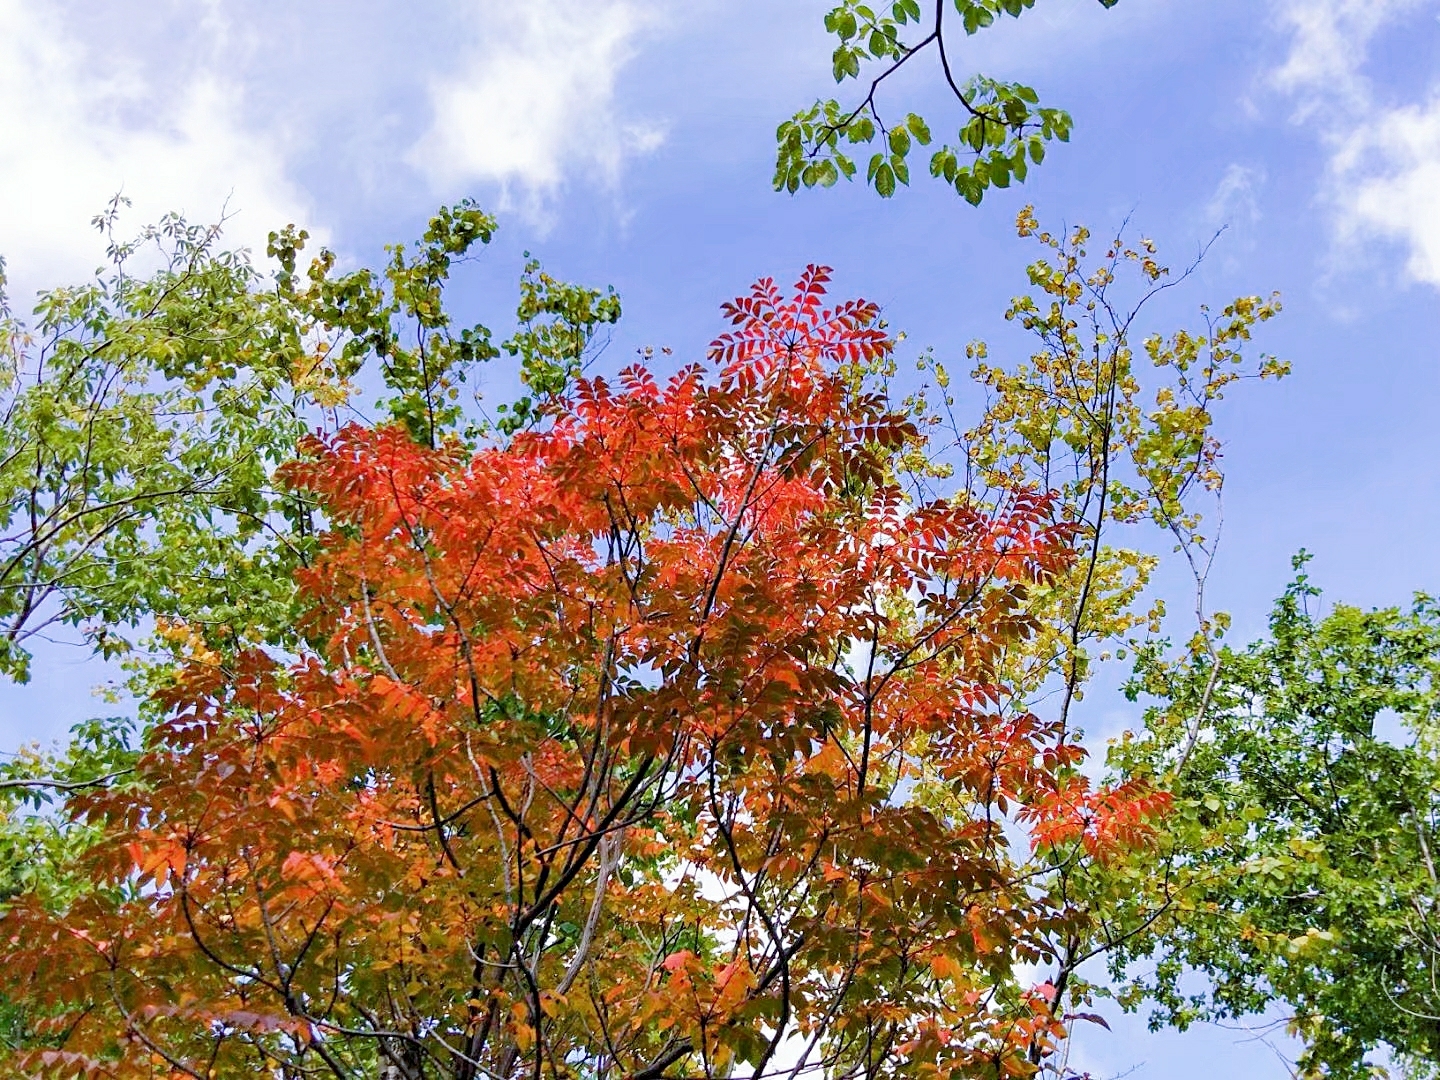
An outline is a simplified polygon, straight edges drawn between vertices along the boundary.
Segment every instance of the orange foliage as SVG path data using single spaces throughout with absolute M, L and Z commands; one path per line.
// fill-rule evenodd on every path
M 766 280 L 724 310 L 733 324 L 710 358 L 661 382 L 642 366 L 581 382 L 541 427 L 475 453 L 417 445 L 401 428 L 351 429 L 311 444 L 287 478 L 321 499 L 332 526 L 322 559 L 302 573 L 315 651 L 294 659 L 249 654 L 230 671 L 197 664 L 177 680 L 135 786 L 77 796 L 74 805 L 106 831 L 86 864 L 97 888 L 59 916 L 19 900 L 4 920 L 6 981 L 56 1015 L 53 1047 L 10 1064 L 28 1076 L 368 1076 L 435 1077 L 757 1075 L 802 1065 L 831 1075 L 1030 1076 L 1064 1031 L 1044 989 L 1016 985 L 1015 965 L 1047 959 L 1070 914 L 1028 883 L 1023 825 L 1043 851 L 1081 839 L 1092 855 L 1134 839 L 1159 804 L 1145 791 L 1090 792 L 1074 769 L 1081 752 L 1053 724 L 1015 708 L 995 671 L 998 654 L 1028 634 L 1023 597 L 1071 565 L 1075 532 L 1044 494 L 1018 489 L 988 512 L 961 498 L 914 504 L 902 489 L 895 462 L 921 438 L 856 372 L 891 351 L 870 303 L 823 308 L 826 271 L 811 268 L 788 299 Z M 944 801 L 916 796 L 921 764 L 946 786 Z

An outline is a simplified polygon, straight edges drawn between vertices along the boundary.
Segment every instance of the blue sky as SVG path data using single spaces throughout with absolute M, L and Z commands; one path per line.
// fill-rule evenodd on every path
M 174 208 L 210 220 L 228 203 L 233 241 L 262 249 L 266 231 L 289 220 L 306 224 L 349 260 L 374 260 L 383 243 L 415 236 L 436 204 L 472 195 L 502 216 L 498 240 L 462 280 L 461 306 L 503 324 L 524 250 L 534 251 L 554 274 L 621 290 L 627 314 L 610 347 L 620 356 L 647 342 L 694 356 L 718 329 L 717 304 L 763 273 L 788 279 L 810 260 L 834 265 L 839 290 L 880 300 L 892 324 L 960 369 L 963 343 L 985 336 L 1001 356 L 1011 341 L 1000 316 L 1033 252 L 1012 234 L 1015 211 L 1033 200 L 1043 221 L 1112 229 L 1127 217 L 1179 264 L 1223 224 L 1227 232 L 1157 326 L 1240 293 L 1282 291 L 1287 311 L 1258 345 L 1295 363 L 1293 378 L 1236 394 L 1221 417 L 1228 448 L 1224 543 L 1212 587 L 1214 604 L 1234 612 L 1240 637 L 1256 635 L 1299 547 L 1315 552 L 1312 572 L 1333 598 L 1366 605 L 1403 602 L 1414 589 L 1440 590 L 1440 376 L 1436 340 L 1440 270 L 1440 0 L 1124 0 L 1109 13 L 1092 0 L 1042 0 L 1028 17 L 967 43 L 962 63 L 1033 84 L 1076 116 L 1076 135 L 1019 189 L 992 193 L 978 211 L 922 178 L 887 204 L 859 187 L 785 197 L 769 191 L 774 124 L 830 87 L 822 0 L 464 0 L 261 2 L 257 0 L 0 0 L 0 240 L 17 294 L 87 274 L 102 253 L 88 220 L 117 189 L 133 198 L 135 224 Z M 1079 1052 L 1097 1075 L 1172 1076 L 1288 1074 L 1268 1046 L 1222 1030 L 1152 1038 L 1133 1023 L 1085 1037 Z M 106 674 L 53 651 L 32 686 L 0 692 L 0 747 L 51 736 L 96 707 L 87 691 Z M 924 103 L 933 127 L 952 114 L 924 76 L 898 86 L 893 100 Z M 1091 696 L 1089 727 L 1103 734 L 1128 719 L 1112 697 Z

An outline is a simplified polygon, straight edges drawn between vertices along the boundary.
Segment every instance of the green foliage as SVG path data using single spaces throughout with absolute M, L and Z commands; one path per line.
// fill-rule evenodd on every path
M 952 63 L 947 36 L 958 25 L 968 37 L 998 24 L 1005 15 L 1016 19 L 1035 6 L 1035 0 L 952 0 L 936 0 L 932 10 L 923 11 L 919 0 L 897 0 L 872 6 L 853 0 L 844 0 L 825 16 L 825 27 L 837 40 L 831 67 L 836 83 L 861 78 L 862 71 L 874 71 L 866 95 L 858 104 L 842 105 L 837 99 L 819 100 L 779 125 L 774 188 L 793 193 L 801 187 L 828 187 L 856 176 L 858 147 L 879 146 L 869 157 L 865 180 L 885 199 L 911 180 L 908 156 L 914 146 L 930 147 L 932 132 L 926 120 L 912 111 L 887 125 L 876 99 L 883 82 L 916 57 L 935 50 L 945 84 L 962 113 L 953 141 L 943 142 L 930 153 L 929 171 L 972 205 L 979 205 L 987 190 L 1025 181 L 1031 166 L 1043 162 L 1048 143 L 1069 140 L 1073 120 L 1064 110 L 1042 105 L 1034 88 L 977 74 L 958 82 Z M 1098 0 L 1104 8 L 1114 7 L 1118 0 Z
M 72 856 L 86 843 L 82 829 L 62 828 L 57 820 L 43 813 L 63 794 L 126 781 L 138 753 L 138 736 L 134 722 L 124 718 L 89 719 L 73 727 L 64 753 L 54 757 L 26 747 L 0 766 L 0 903 L 22 892 L 39 894 L 47 905 L 59 908 L 71 901 L 80 887 L 77 879 L 69 878 L 64 869 Z
M 1157 645 L 1142 652 L 1129 693 L 1154 696 L 1143 735 L 1115 746 L 1110 763 L 1125 776 L 1164 778 L 1175 795 L 1175 809 L 1166 824 L 1167 860 L 1151 870 L 1150 903 L 1161 918 L 1114 955 L 1117 974 L 1132 960 L 1154 957 L 1153 973 L 1128 985 L 1125 998 L 1132 1006 L 1147 997 L 1159 1003 L 1155 1021 L 1184 1027 L 1196 1019 L 1254 1014 L 1278 1003 L 1292 1010 L 1291 1031 L 1306 1041 L 1301 1074 L 1359 1079 L 1373 1075 L 1366 1055 L 1384 1043 L 1395 1051 L 1412 1077 L 1434 1076 L 1440 1053 L 1440 996 L 1432 977 L 1440 954 L 1440 886 L 1434 859 L 1440 794 L 1440 605 L 1422 594 L 1408 610 L 1335 607 L 1322 618 L 1312 610 L 1319 594 L 1306 577 L 1304 554 L 1296 558 L 1297 577 L 1274 607 L 1266 641 L 1168 663 Z M 1199 969 L 1211 980 L 1209 993 L 1185 993 L 1181 981 L 1187 968 Z
M 381 405 L 419 441 L 432 446 L 462 419 L 459 388 L 471 366 L 497 356 L 488 328 L 479 324 L 455 330 L 442 295 L 455 263 L 466 258 L 475 244 L 489 244 L 496 227 L 495 220 L 467 200 L 441 210 L 431 221 L 412 258 L 403 243 L 387 247 L 389 262 L 381 276 L 366 267 L 332 278 L 336 262 L 333 252 L 323 251 L 308 270 L 309 286 L 295 296 L 300 309 L 322 336 L 315 358 L 321 364 L 333 357 L 335 375 L 347 380 L 372 356 L 378 360 L 384 383 L 394 394 Z M 292 230 L 272 236 L 270 251 L 288 268 L 305 236 Z
M 1054 688 L 1044 682 L 1057 667 L 1065 673 L 1058 713 L 1063 724 L 1089 678 L 1097 649 L 1124 646 L 1132 629 L 1160 623 L 1162 604 L 1142 613 L 1136 605 L 1158 560 L 1144 547 L 1153 541 L 1134 527 L 1163 529 L 1196 573 L 1199 631 L 1195 646 L 1203 650 L 1216 626 L 1203 612 L 1203 581 L 1214 553 L 1213 538 L 1204 535 L 1201 509 L 1217 502 L 1223 481 L 1215 416 L 1226 393 L 1242 382 L 1283 378 L 1289 366 L 1265 354 L 1250 356 L 1252 334 L 1280 311 L 1279 297 L 1240 296 L 1216 313 L 1201 306 L 1199 328 L 1142 336 L 1141 321 L 1152 299 L 1188 276 L 1193 266 L 1174 275 L 1158 262 L 1154 243 L 1117 236 L 1100 248 L 1083 226 L 1060 236 L 1044 231 L 1028 206 L 1017 217 L 1017 231 L 1042 249 L 1027 270 L 1031 291 L 1012 300 L 1005 317 L 1029 332 L 1035 345 L 1028 359 L 1008 364 L 993 362 L 982 340 L 967 346 L 972 378 L 983 387 L 988 401 L 977 423 L 956 437 L 977 500 L 1017 483 L 1057 494 L 1062 515 L 1075 524 L 1086 554 L 1053 588 L 1032 590 L 1029 606 L 1043 627 L 1006 674 L 1006 683 L 1042 696 Z M 953 413 L 952 375 L 944 365 L 927 356 L 922 362 L 939 386 L 946 414 Z
M 26 642 L 57 622 L 79 627 L 97 652 L 117 656 L 130 648 L 120 632 L 142 619 L 179 615 L 208 625 L 218 637 L 278 641 L 276 630 L 288 626 L 289 572 L 305 557 L 308 514 L 304 506 L 276 489 L 269 478 L 306 428 L 307 394 L 293 374 L 302 351 L 296 313 L 287 295 L 265 288 L 244 254 L 217 250 L 218 231 L 171 217 L 126 243 L 112 236 L 118 201 L 98 222 L 110 235 L 110 269 L 88 285 L 56 289 L 40 295 L 32 328 L 3 312 L 0 334 L 0 673 L 23 681 L 29 676 Z M 139 277 L 129 269 L 137 259 L 159 257 L 160 269 Z
M 297 642 L 292 574 L 308 562 L 321 523 L 303 494 L 283 489 L 274 476 L 306 433 L 359 418 L 349 406 L 361 379 L 384 385 L 384 413 L 426 446 L 460 436 L 466 413 L 459 389 L 473 368 L 500 355 L 484 324 L 457 327 L 443 296 L 453 268 L 494 235 L 495 221 L 468 200 L 437 212 L 413 251 L 394 245 L 382 274 L 363 268 L 338 274 L 335 253 L 322 250 L 302 273 L 297 269 L 308 235 L 292 226 L 271 234 L 267 252 L 277 267 L 268 278 L 244 254 L 221 248 L 219 227 L 200 227 L 173 216 L 126 242 L 113 235 L 122 199 L 96 221 L 109 238 L 110 265 L 91 283 L 42 293 L 31 326 L 14 317 L 0 295 L 0 676 L 28 678 L 27 641 L 58 623 L 78 628 L 96 651 L 113 658 L 131 655 L 130 630 L 153 623 L 162 651 L 233 650 L 254 644 L 289 647 Z M 559 282 L 530 261 L 521 283 L 518 333 L 503 348 L 520 359 L 522 383 L 541 401 L 554 395 L 578 372 L 597 328 L 620 317 L 618 296 Z M 500 425 L 510 431 L 536 408 L 526 396 Z M 134 266 L 159 259 L 159 269 L 143 275 Z
M 519 360 L 522 384 L 543 402 L 558 396 L 581 374 L 583 361 L 600 326 L 617 323 L 621 314 L 621 302 L 613 287 L 605 292 L 563 282 L 542 271 L 539 262 L 528 255 L 520 283 L 520 298 L 516 313 L 519 326 L 514 336 L 502 344 L 503 350 Z M 501 404 L 496 410 L 502 415 L 497 427 L 505 434 L 513 433 L 536 417 L 536 401 L 528 395 L 511 404 Z

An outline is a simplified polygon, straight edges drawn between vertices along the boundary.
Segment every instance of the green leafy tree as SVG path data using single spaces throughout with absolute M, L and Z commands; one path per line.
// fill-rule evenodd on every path
M 244 253 L 224 249 L 219 227 L 199 227 L 174 216 L 124 242 L 114 232 L 121 199 L 96 221 L 109 238 L 109 266 L 89 284 L 43 292 L 29 324 L 0 299 L 0 676 L 28 678 L 28 642 L 58 626 L 75 627 L 99 653 L 125 656 L 132 647 L 127 631 L 158 625 L 163 646 L 170 622 L 182 623 L 213 649 L 294 644 L 293 572 L 309 560 L 318 521 L 307 498 L 276 481 L 276 468 L 295 456 L 302 436 L 368 417 L 353 401 L 362 386 L 382 387 L 379 417 L 401 422 L 416 440 L 432 447 L 447 439 L 475 439 L 488 425 L 465 414 L 459 392 L 470 371 L 499 354 L 485 325 L 456 326 L 442 296 L 455 264 L 489 241 L 496 222 L 467 201 L 438 211 L 414 251 L 391 246 L 386 267 L 337 273 L 335 254 L 322 250 L 303 273 L 296 270 L 307 235 L 292 227 L 270 236 L 275 273 L 263 274 Z M 533 404 L 564 389 L 579 370 L 596 330 L 620 317 L 617 296 L 557 281 L 531 261 L 522 276 L 518 333 L 502 347 L 521 358 L 521 379 L 531 394 L 503 426 L 512 432 L 529 420 Z M 134 267 L 158 261 L 159 269 L 141 274 Z
M 295 373 L 305 352 L 296 314 L 285 296 L 259 287 L 259 276 L 242 255 L 217 249 L 218 231 L 170 217 L 130 242 L 114 238 L 118 202 L 96 222 L 109 234 L 109 270 L 90 283 L 42 293 L 30 326 L 0 308 L 0 635 L 0 673 L 25 682 L 29 673 L 28 643 L 60 624 L 78 628 L 99 653 L 116 656 L 130 647 L 122 632 L 143 620 L 178 614 L 242 636 L 285 626 L 289 574 L 304 556 L 305 508 L 277 493 L 269 476 L 307 427 L 308 394 Z M 159 257 L 159 270 L 138 276 L 134 263 Z
M 1285 1006 L 1291 1032 L 1305 1041 L 1301 1075 L 1357 1079 L 1375 1075 L 1368 1053 L 1389 1046 L 1409 1077 L 1434 1077 L 1440 1057 L 1440 993 L 1434 977 L 1440 958 L 1440 885 L 1435 860 L 1440 788 L 1440 605 L 1422 594 L 1411 607 L 1367 611 L 1339 604 L 1321 617 L 1302 553 L 1295 561 L 1297 576 L 1273 608 L 1269 639 L 1219 652 L 1217 664 L 1198 651 L 1168 662 L 1157 644 L 1142 652 L 1130 693 L 1158 699 L 1146 712 L 1144 733 L 1113 748 L 1112 763 L 1123 776 L 1160 780 L 1176 801 L 1165 827 L 1161 865 L 1149 865 L 1151 926 L 1113 954 L 1118 976 L 1132 961 L 1153 961 L 1148 974 L 1128 982 L 1124 998 L 1132 1007 L 1148 997 L 1159 1004 L 1153 1021 L 1184 1027 L 1198 1019 L 1235 1018 Z M 1197 969 L 1210 979 L 1206 992 L 1186 992 L 1184 973 Z M 1115 925 L 1143 921 L 1144 903 L 1117 917 Z M 1141 867 L 1116 868 L 1133 877 Z
M 959 71 L 955 59 L 957 37 L 969 37 L 1030 11 L 1037 0 L 895 0 L 870 4 L 845 0 L 825 15 L 825 29 L 838 40 L 832 56 L 835 82 L 870 80 L 862 98 L 847 105 L 836 99 L 819 100 L 779 126 L 775 189 L 794 192 L 801 187 L 827 187 L 856 175 L 864 152 L 871 151 L 865 170 L 865 181 L 886 199 L 910 181 L 910 153 L 916 146 L 927 148 L 934 142 L 930 124 L 918 112 L 881 110 L 879 99 L 884 83 L 903 68 L 924 58 L 935 64 L 959 115 L 952 139 L 942 139 L 930 153 L 929 171 L 971 204 L 979 204 L 987 190 L 1025 181 L 1030 168 L 1043 162 L 1049 143 L 1068 141 L 1073 123 L 1066 111 L 1042 104 L 1037 90 L 1027 85 Z M 1098 0 L 1104 8 L 1114 7 L 1119 0 Z

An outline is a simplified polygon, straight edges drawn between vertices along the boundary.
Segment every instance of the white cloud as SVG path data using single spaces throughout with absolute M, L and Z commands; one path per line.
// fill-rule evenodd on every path
M 479 0 L 407 9 L 374 1 L 276 7 L 267 0 L 119 0 L 105 6 L 71 0 L 0 0 L 0 253 L 6 257 L 17 302 L 36 286 L 85 277 L 102 259 L 103 243 L 88 223 L 119 190 L 135 202 L 125 221 L 137 227 L 175 209 L 198 221 L 212 221 L 228 208 L 227 242 L 262 254 L 267 231 L 292 220 L 318 232 L 377 199 L 409 209 L 479 188 L 491 202 L 546 220 L 563 188 L 573 183 L 614 191 L 627 163 L 660 144 L 661 127 L 630 114 L 621 102 L 619 79 L 650 31 L 666 19 L 693 16 L 673 0 Z M 315 68 L 317 56 L 346 55 L 349 68 L 373 73 L 359 84 Z M 427 65 L 409 62 L 423 48 Z
M 1295 98 L 1297 121 L 1316 126 L 1331 152 L 1324 197 L 1333 213 L 1340 241 L 1352 245 L 1376 238 L 1396 242 L 1409 250 L 1405 270 L 1416 280 L 1440 287 L 1440 94 L 1424 102 L 1393 103 L 1384 101 L 1365 71 L 1370 46 L 1377 35 L 1407 15 L 1426 9 L 1440 9 L 1436 0 L 1289 0 L 1280 11 L 1281 23 L 1292 33 L 1290 54 L 1274 74 L 1275 84 Z
M 1334 160 L 1337 188 L 1334 198 L 1343 210 L 1340 222 L 1343 238 L 1352 240 L 1374 235 L 1400 242 L 1410 249 L 1406 270 L 1412 278 L 1440 287 L 1440 95 L 1423 104 L 1404 106 L 1384 111 L 1375 123 L 1358 128 L 1340 145 Z
M 438 187 L 449 188 L 475 180 L 500 184 L 504 201 L 543 219 L 547 202 L 571 173 L 579 170 L 613 186 L 627 159 L 654 149 L 663 139 L 663 131 L 655 124 L 622 116 L 616 105 L 616 77 L 636 53 L 639 36 L 658 19 L 659 6 L 626 0 L 528 0 L 523 4 L 475 0 L 472 44 L 458 72 L 432 83 L 433 125 L 411 150 L 409 160 Z
M 1361 73 L 1370 41 L 1386 24 L 1432 0 L 1290 0 L 1281 7 L 1278 20 L 1292 35 L 1290 50 L 1283 65 L 1273 75 L 1278 87 L 1299 96 L 1302 115 L 1337 104 L 1362 109 L 1369 101 L 1369 87 Z
M 197 221 L 212 222 L 228 207 L 227 243 L 263 251 L 267 232 L 278 225 L 309 218 L 307 200 L 285 177 L 284 154 L 274 140 L 241 124 L 241 91 L 203 64 L 163 88 L 152 83 L 139 65 L 87 46 L 60 18 L 59 8 L 41 0 L 0 0 L 0 254 L 6 255 L 17 301 L 23 309 L 26 291 L 86 275 L 102 260 L 103 246 L 88 222 L 120 190 L 134 202 L 125 220 L 136 228 L 174 209 Z M 211 36 L 225 33 L 223 24 L 212 18 L 203 27 Z
M 1233 163 L 1227 168 L 1205 208 L 1205 219 L 1213 228 L 1232 227 L 1240 228 L 1258 222 L 1260 213 L 1256 197 L 1256 188 L 1263 184 L 1266 178 L 1264 170 Z
M 1232 162 L 1225 168 L 1210 197 L 1198 210 L 1195 224 L 1205 233 L 1212 236 L 1224 231 L 1226 239 L 1208 258 L 1218 259 L 1227 272 L 1241 269 L 1244 256 L 1254 249 L 1257 239 L 1257 226 L 1261 219 L 1259 194 L 1268 179 L 1264 168 Z

